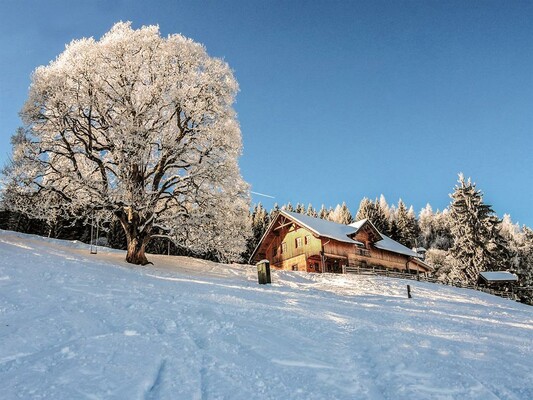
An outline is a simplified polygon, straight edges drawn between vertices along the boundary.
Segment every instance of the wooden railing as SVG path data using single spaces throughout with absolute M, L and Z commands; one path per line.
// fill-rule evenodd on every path
M 356 255 L 360 255 L 362 256 L 369 257 L 371 256 L 370 251 L 371 250 L 359 248 L 356 248 Z
M 423 274 L 409 273 L 402 272 L 386 269 L 351 266 L 343 266 L 343 273 L 352 274 L 376 276 L 384 276 L 394 278 L 414 280 L 422 281 L 469 289 L 480 291 L 501 297 L 513 300 L 518 300 L 518 296 L 512 291 L 500 291 L 475 285 L 468 285 L 457 282 L 448 283 L 441 281 L 434 277 Z

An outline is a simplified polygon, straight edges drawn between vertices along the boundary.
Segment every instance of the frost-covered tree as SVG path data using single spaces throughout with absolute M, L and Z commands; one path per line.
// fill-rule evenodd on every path
M 518 276 L 520 285 L 526 290 L 521 290 L 522 301 L 533 306 L 533 230 L 525 226 L 523 226 L 516 243 L 516 250 L 518 259 L 518 263 L 515 267 L 514 271 Z
M 466 180 L 463 175 L 459 173 L 459 179 L 454 191 L 450 196 L 452 200 L 450 207 L 450 227 L 454 242 L 453 246 L 449 251 L 455 263 L 450 274 L 467 283 L 475 283 L 480 271 L 507 269 L 509 260 L 506 241 L 500 233 L 500 221 L 495 215 L 491 207 L 483 202 L 483 194 L 470 179 Z
M 387 201 L 384 195 L 382 194 L 381 193 L 379 200 L 379 205 L 383 213 L 386 220 L 389 221 L 390 221 L 391 217 L 391 212 L 392 212 L 391 208 L 387 202 Z
M 324 204 L 322 204 L 320 211 L 319 209 L 318 217 L 321 219 L 327 220 L 329 215 L 329 213 Z
M 282 206 L 281 208 L 282 210 L 290 212 L 294 212 L 295 210 L 290 201 L 287 204 Z
M 261 203 L 258 203 L 254 208 L 251 214 L 252 234 L 251 239 L 250 237 L 248 252 L 247 256 L 251 255 L 267 228 L 270 222 L 270 217 L 268 213 Z
M 306 211 L 306 215 L 316 218 L 318 217 L 318 213 L 317 212 L 313 207 L 311 203 L 309 203 L 309 204 Z
M 304 204 L 300 203 L 297 203 L 295 210 L 295 212 L 301 214 L 305 214 L 306 212 Z
M 331 221 L 347 225 L 353 222 L 353 219 L 351 214 L 345 202 L 343 202 L 341 206 L 338 204 L 331 214 L 328 217 Z
M 278 203 L 275 203 L 272 209 L 270 210 L 269 217 L 270 220 L 273 220 L 275 216 L 279 211 L 280 209 L 280 205 L 279 207 Z
M 91 38 L 72 41 L 50 65 L 38 67 L 33 74 L 28 99 L 21 112 L 26 128 L 17 134 L 13 160 L 7 179 L 16 185 L 18 207 L 34 214 L 56 218 L 56 214 L 81 217 L 96 211 L 101 219 L 118 218 L 127 238 L 127 262 L 146 265 L 145 247 L 154 233 L 166 234 L 192 247 L 212 249 L 223 257 L 231 257 L 243 251 L 249 228 L 245 222 L 249 207 L 248 188 L 241 177 L 237 162 L 241 151 L 241 134 L 233 104 L 238 87 L 231 70 L 224 61 L 209 56 L 202 45 L 180 35 L 161 37 L 157 25 L 134 30 L 128 22 L 117 24 L 99 40 Z
M 431 244 L 434 240 L 435 236 L 434 221 L 435 215 L 432 208 L 429 202 L 419 213 L 418 221 L 420 232 L 418 242 L 419 245 L 424 247 L 428 250 L 431 246 Z
M 507 242 L 509 246 L 510 259 L 509 262 L 509 271 L 515 273 L 519 278 L 519 285 L 523 288 L 529 288 L 526 290 L 520 290 L 520 294 L 522 298 L 526 303 L 533 304 L 533 231 L 526 226 L 520 227 L 519 224 L 513 223 L 509 214 L 505 214 L 501 222 L 500 232 Z
M 378 230 L 378 231 L 387 235 L 389 234 L 389 223 L 385 214 L 381 207 L 380 202 L 377 198 L 373 201 L 365 197 L 361 200 L 357 214 L 355 220 L 358 221 L 366 218 L 370 220 Z
M 418 224 L 412 206 L 408 210 L 403 202 L 400 198 L 396 212 L 396 217 L 395 219 L 397 231 L 397 240 L 401 243 L 410 248 L 415 247 L 417 239 L 419 232 Z

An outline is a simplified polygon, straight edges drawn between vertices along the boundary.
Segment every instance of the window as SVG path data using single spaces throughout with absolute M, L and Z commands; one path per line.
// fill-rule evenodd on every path
M 311 241 L 311 237 L 310 235 L 306 235 L 305 238 L 305 245 L 309 245 Z
M 295 239 L 295 248 L 299 248 L 302 247 L 302 239 L 303 238 L 299 237 Z
M 286 242 L 283 242 L 281 246 L 281 253 L 283 254 L 287 252 L 287 247 Z
M 292 271 L 298 271 L 298 265 L 292 265 Z

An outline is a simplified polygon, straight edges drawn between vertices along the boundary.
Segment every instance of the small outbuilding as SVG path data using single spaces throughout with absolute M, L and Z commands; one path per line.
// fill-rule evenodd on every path
M 518 281 L 518 277 L 514 274 L 507 271 L 497 271 L 489 272 L 485 271 L 479 273 L 477 284 L 480 286 L 485 287 L 496 290 L 502 290 L 511 289 Z

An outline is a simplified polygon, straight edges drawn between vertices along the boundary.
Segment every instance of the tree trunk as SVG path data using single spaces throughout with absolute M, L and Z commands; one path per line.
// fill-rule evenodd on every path
M 136 237 L 130 238 L 127 234 L 127 239 L 128 243 L 127 245 L 127 249 L 126 262 L 139 265 L 145 265 L 149 263 L 148 259 L 146 258 L 145 251 L 145 247 L 149 240 L 150 239 Z
M 151 237 L 151 225 L 144 225 L 144 229 L 140 230 L 141 222 L 137 213 L 131 211 L 127 213 L 123 212 L 114 213 L 118 217 L 125 232 L 127 241 L 127 249 L 126 262 L 138 265 L 145 265 L 150 263 L 146 257 L 145 253 L 145 249 Z

